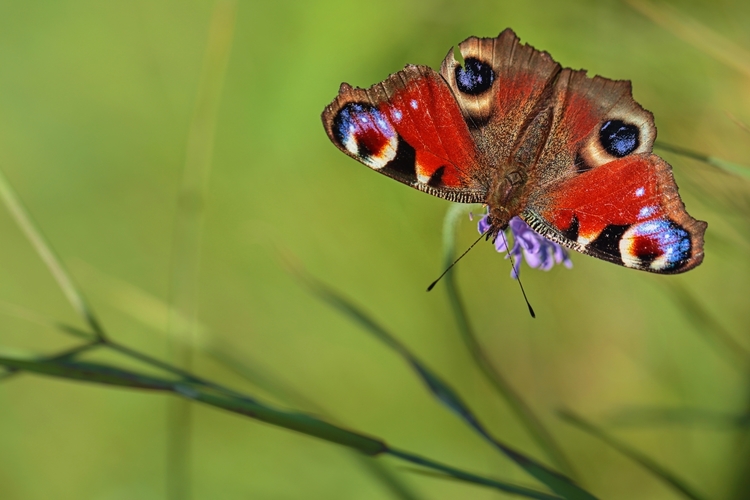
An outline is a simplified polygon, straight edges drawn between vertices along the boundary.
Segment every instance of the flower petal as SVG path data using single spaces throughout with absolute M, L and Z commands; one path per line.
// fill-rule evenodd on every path
M 502 253 L 507 252 L 506 258 L 513 258 L 512 278 L 517 279 L 520 272 L 521 261 L 525 260 L 530 267 L 548 271 L 556 264 L 561 264 L 568 268 L 572 268 L 572 263 L 566 250 L 558 244 L 548 240 L 537 233 L 519 217 L 514 217 L 509 221 L 508 228 L 511 235 L 499 234 L 493 242 L 497 251 Z M 483 234 L 490 229 L 489 215 L 487 214 L 478 221 L 478 231 Z M 508 236 L 512 235 L 513 243 L 509 250 Z

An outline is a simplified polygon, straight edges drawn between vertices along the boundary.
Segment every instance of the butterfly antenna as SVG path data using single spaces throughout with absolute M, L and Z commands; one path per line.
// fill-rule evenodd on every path
M 519 272 L 516 271 L 515 263 L 512 255 L 510 251 L 507 240 L 503 231 L 500 231 L 499 235 L 503 238 L 506 249 L 508 249 L 508 255 L 512 268 L 512 272 L 516 279 L 520 287 L 522 294 L 532 318 L 536 317 L 535 313 L 528 299 L 521 281 Z
M 484 232 L 480 235 L 478 239 L 474 242 L 456 259 L 447 268 L 440 276 L 427 287 L 427 292 L 431 291 L 438 282 L 474 247 L 481 239 L 488 235 L 492 228 L 490 227 Z

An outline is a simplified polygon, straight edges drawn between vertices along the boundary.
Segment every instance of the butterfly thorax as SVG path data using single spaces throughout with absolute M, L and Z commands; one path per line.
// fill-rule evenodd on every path
M 490 217 L 494 228 L 500 229 L 505 227 L 513 216 L 519 215 L 525 206 L 528 198 L 526 186 L 530 176 L 533 176 L 534 168 L 547 144 L 553 124 L 554 111 L 548 95 L 544 95 L 526 118 L 521 126 L 512 130 L 504 123 L 487 124 L 486 132 L 477 137 L 477 150 L 484 161 L 491 164 L 501 158 L 500 163 L 493 168 L 495 174 L 485 203 L 490 207 Z M 512 146 L 508 146 L 496 142 L 510 142 Z
M 526 202 L 525 187 L 528 179 L 528 175 L 525 168 L 514 166 L 510 166 L 504 169 L 499 169 L 488 194 L 486 202 L 489 208 L 490 221 L 493 233 L 505 228 L 512 217 L 520 214 Z

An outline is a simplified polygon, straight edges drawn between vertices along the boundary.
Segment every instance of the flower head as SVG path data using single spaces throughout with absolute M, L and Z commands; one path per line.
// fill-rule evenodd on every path
M 530 268 L 536 268 L 548 271 L 556 264 L 562 264 L 569 269 L 573 266 L 566 250 L 558 244 L 553 242 L 538 234 L 520 218 L 516 216 L 511 219 L 508 226 L 513 237 L 513 245 L 508 253 L 508 239 L 504 234 L 499 234 L 493 243 L 498 252 L 507 252 L 506 258 L 513 257 L 513 269 L 510 274 L 512 278 L 517 279 L 520 271 L 521 262 L 525 259 Z M 489 216 L 485 215 L 478 223 L 478 231 L 483 234 L 490 228 Z

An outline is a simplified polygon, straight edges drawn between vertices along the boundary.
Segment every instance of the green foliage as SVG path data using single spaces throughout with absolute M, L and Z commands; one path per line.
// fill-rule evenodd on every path
M 308 276 L 303 276 L 316 295 L 356 321 L 361 326 L 397 352 L 408 364 L 436 398 L 457 415 L 469 426 L 475 430 L 488 442 L 516 464 L 562 497 L 573 499 L 593 499 L 594 497 L 574 484 L 570 479 L 549 469 L 543 465 L 508 446 L 494 437 L 467 406 L 455 390 L 424 364 L 404 346 L 397 341 L 394 337 L 343 296 L 326 287 Z
M 750 498 L 748 432 L 750 236 L 748 62 L 750 6 L 747 2 L 577 2 L 326 1 L 304 2 L 96 2 L 0 3 L 0 195 L 8 211 L 0 211 L 0 363 L 6 368 L 0 387 L 0 497 L 6 499 L 89 498 L 345 498 L 350 499 L 421 498 L 699 498 Z M 689 213 L 709 222 L 704 265 L 682 276 L 651 276 L 576 255 L 574 269 L 521 273 L 538 318 L 530 319 L 505 260 L 481 243 L 428 295 L 423 288 L 443 270 L 444 261 L 476 239 L 475 225 L 462 216 L 451 219 L 444 246 L 440 234 L 447 203 L 391 182 L 343 156 L 325 138 L 318 116 L 343 81 L 366 87 L 411 62 L 437 67 L 448 48 L 470 35 L 493 36 L 507 26 L 564 65 L 632 82 L 635 98 L 655 115 L 662 155 L 671 163 Z M 317 292 L 339 309 L 325 308 L 278 263 L 280 254 L 330 286 Z M 660 408 L 625 426 L 605 417 L 623 408 Z M 561 407 L 573 409 L 564 421 L 556 415 Z M 165 401 L 182 401 L 169 411 Z

